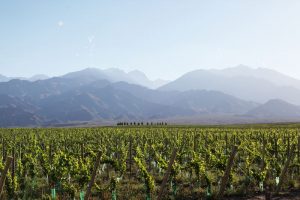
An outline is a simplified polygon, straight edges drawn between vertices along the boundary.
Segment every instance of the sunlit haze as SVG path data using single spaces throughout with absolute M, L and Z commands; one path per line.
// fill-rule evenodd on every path
M 126 1 L 103 1 L 99 0 L 89 1 L 35 1 L 31 0 L 17 1 L 1 1 L 0 12 L 0 74 L 8 76 L 30 76 L 36 74 L 59 75 L 89 67 L 108 68 L 114 67 L 127 71 L 137 69 L 142 71 L 152 78 L 174 79 L 186 72 L 196 69 L 225 68 L 242 64 L 254 67 L 262 67 L 274 69 L 300 79 L 300 11 L 300 1 L 294 0 L 285 1 L 279 0 L 256 0 L 246 1 L 236 0 L 202 1 L 196 0 L 184 1 L 180 0 Z

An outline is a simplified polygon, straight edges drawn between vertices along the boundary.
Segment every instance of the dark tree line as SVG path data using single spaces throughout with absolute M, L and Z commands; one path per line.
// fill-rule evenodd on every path
M 118 121 L 117 126 L 166 126 L 168 125 L 167 122 L 119 122 Z

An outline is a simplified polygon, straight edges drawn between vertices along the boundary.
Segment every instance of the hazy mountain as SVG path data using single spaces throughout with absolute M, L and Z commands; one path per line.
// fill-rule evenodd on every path
M 240 114 L 244 113 L 257 106 L 258 104 L 256 103 L 245 101 L 223 93 L 222 92 L 201 90 L 202 91 L 194 90 L 190 90 L 192 91 L 187 91 L 179 93 L 175 98 L 169 99 L 170 104 L 175 107 L 179 107 L 191 109 L 198 113 L 231 114 Z
M 32 81 L 45 80 L 50 78 L 50 77 L 46 75 L 42 74 L 38 74 L 36 75 L 35 75 L 27 79 L 28 80 L 34 82 Z
M 12 80 L 8 82 L 0 83 L 0 94 L 4 96 L 0 97 L 2 101 L 6 100 L 2 107 L 3 114 L 1 126 L 10 126 L 20 123 L 20 126 L 29 125 L 37 125 L 36 121 L 20 121 L 21 117 L 32 119 L 36 116 L 42 120 L 40 124 L 62 123 L 99 120 L 136 120 L 162 118 L 179 115 L 191 115 L 194 111 L 186 109 L 176 108 L 169 106 L 155 103 L 138 98 L 127 92 L 110 86 L 110 82 L 106 80 L 98 80 L 93 82 L 77 77 L 72 78 L 53 78 L 40 81 L 32 82 L 21 80 Z M 20 99 L 16 103 L 12 100 Z M 9 99 L 2 98 L 4 97 L 11 97 Z
M 288 81 L 281 85 L 278 79 L 278 84 L 274 84 L 276 76 L 272 76 L 269 81 L 264 77 L 269 77 L 269 73 L 265 73 L 270 71 L 263 69 L 258 69 L 259 72 L 250 68 L 238 66 L 238 67 L 222 70 L 198 70 L 187 73 L 182 76 L 176 80 L 165 85 L 158 89 L 164 91 L 176 90 L 180 91 L 197 90 L 215 90 L 224 92 L 224 93 L 232 95 L 245 100 L 253 101 L 262 103 L 267 101 L 273 99 L 279 98 L 294 104 L 300 105 L 300 90 L 293 86 L 285 86 Z M 284 79 L 284 76 L 287 80 L 287 76 L 282 75 L 281 78 Z M 290 80 L 292 83 L 294 79 L 291 78 Z M 278 76 L 279 73 L 274 73 Z
M 15 79 L 7 82 L 0 83 L 0 94 L 4 94 L 14 96 L 21 98 L 31 100 L 29 101 L 37 102 L 41 99 L 43 99 L 53 95 L 58 95 L 71 90 L 79 87 L 86 84 L 90 83 L 92 81 L 79 78 L 61 78 L 57 77 L 49 79 L 32 82 L 23 80 L 19 80 Z M 105 80 L 101 80 L 103 81 L 99 81 L 99 84 L 106 85 L 110 83 Z
M 182 108 L 192 110 L 198 113 L 230 113 L 239 114 L 244 113 L 252 109 L 258 105 L 257 103 L 250 102 L 242 100 L 226 94 L 217 91 L 197 90 L 193 90 L 181 92 L 175 91 L 166 91 L 152 90 L 136 85 L 129 84 L 124 82 L 119 82 L 112 85 L 114 87 L 120 90 L 124 90 L 139 98 L 149 101 L 154 102 L 159 104 L 171 106 L 177 108 Z
M 153 88 L 151 89 L 156 89 L 170 82 L 169 80 L 157 79 L 153 81 Z
M 36 110 L 35 106 L 33 106 L 25 102 L 18 98 L 9 96 L 7 95 L 0 95 L 0 126 L 3 127 L 24 126 L 35 126 L 39 125 L 40 121 L 39 117 L 35 114 L 34 113 Z
M 248 66 L 244 65 L 239 65 L 236 67 L 234 67 L 221 70 L 209 70 L 215 73 L 230 77 L 241 76 L 249 76 L 257 78 L 266 80 L 278 86 L 289 86 L 294 87 L 298 89 L 300 89 L 300 80 L 294 78 L 278 72 L 277 71 L 265 68 L 252 68 Z
M 4 112 L 8 115 L 7 120 L 12 120 L 12 122 L 5 121 L 1 124 L 9 126 L 14 123 L 13 120 L 18 111 L 22 117 L 26 113 L 29 119 L 38 119 L 41 121 L 28 121 L 27 125 L 46 124 L 91 121 L 108 120 L 112 121 L 125 120 L 147 120 L 164 119 L 173 117 L 177 117 L 212 114 L 237 114 L 244 113 L 252 109 L 255 104 L 215 91 L 164 92 L 150 89 L 137 85 L 124 82 L 111 83 L 106 80 L 93 80 L 93 78 L 88 79 L 83 74 L 80 76 L 74 76 L 69 74 L 66 78 L 59 77 L 33 82 L 21 80 L 12 80 L 8 82 L 0 83 L 0 94 L 18 99 L 18 105 L 24 102 L 24 106 L 17 106 L 21 109 L 16 110 L 11 106 L 6 106 L 6 108 L 12 109 L 13 112 Z M 6 102 L 13 102 L 11 99 Z
M 73 78 L 80 79 L 85 82 L 89 81 L 90 82 L 97 80 L 107 80 L 111 82 L 115 82 L 124 81 L 130 83 L 136 84 L 147 87 L 153 89 L 155 89 L 169 82 L 170 81 L 167 81 L 162 79 L 158 79 L 153 81 L 149 79 L 148 78 L 143 72 L 137 70 L 131 71 L 127 73 L 121 70 L 116 68 L 112 68 L 101 70 L 102 69 L 92 68 L 87 68 L 80 71 L 72 72 L 62 76 L 60 77 L 62 78 L 75 79 Z M 1 75 L 0 76 L 0 82 L 8 82 L 8 81 L 17 79 L 18 80 L 25 80 L 33 82 L 35 81 L 42 80 L 50 79 L 51 77 L 42 74 L 38 74 L 29 78 L 23 77 L 8 77 Z
M 282 100 L 271 100 L 264 104 L 257 103 L 248 100 L 257 99 L 261 101 L 275 95 L 285 97 L 296 102 L 300 97 L 299 90 L 289 86 L 278 86 L 271 81 L 250 74 L 251 69 L 240 67 L 223 70 L 200 70 L 189 73 L 157 90 L 146 87 L 135 83 L 140 81 L 147 85 L 147 77 L 138 71 L 126 73 L 117 69 L 99 70 L 90 68 L 77 72 L 69 73 L 63 76 L 34 81 L 16 79 L 0 83 L 0 127 L 15 126 L 37 126 L 74 123 L 109 122 L 114 123 L 118 121 L 137 121 L 142 120 L 147 121 L 166 120 L 170 122 L 217 123 L 237 123 L 287 121 L 300 121 L 300 108 Z M 244 69 L 249 70 L 249 75 L 241 74 Z M 245 100 L 241 100 L 241 95 Z
M 300 107 L 294 105 L 286 102 L 282 100 L 278 99 L 272 99 L 274 100 L 270 100 L 264 104 L 257 107 L 247 113 L 246 115 L 258 118 L 282 118 L 280 119 L 294 118 L 300 120 Z
M 108 80 L 112 79 L 103 72 L 103 71 L 93 68 L 88 68 L 83 70 L 69 73 L 60 77 L 60 78 L 67 79 L 74 79 L 79 80 L 82 82 L 92 82 L 96 80 Z
M 129 77 L 135 82 L 132 83 L 135 83 L 139 85 L 145 86 L 151 89 L 155 89 L 159 87 L 164 85 L 164 84 L 168 83 L 168 81 L 160 79 L 159 79 L 152 81 L 148 79 L 146 75 L 142 72 L 137 70 L 135 70 L 128 73 Z
M 116 68 L 112 68 L 103 70 L 94 68 L 88 68 L 83 70 L 75 72 L 70 73 L 63 76 L 61 77 L 66 78 L 81 78 L 87 80 L 93 81 L 98 80 L 103 80 L 103 79 L 107 80 L 111 82 L 118 82 L 122 81 L 135 84 L 141 85 L 150 88 L 156 88 L 161 86 L 167 82 L 167 81 L 162 80 L 158 80 L 154 81 L 149 80 L 145 74 L 137 70 L 132 71 L 127 73 L 121 70 Z
M 63 121 L 84 121 L 104 119 L 116 120 L 120 119 L 141 119 L 139 120 L 145 119 L 160 118 L 177 115 L 185 115 L 192 114 L 193 111 L 185 109 L 176 109 L 169 106 L 157 104 L 140 99 L 127 92 L 108 86 L 102 88 L 97 86 L 94 87 L 90 85 L 70 91 L 61 95 L 54 96 L 44 100 L 39 104 L 42 108 L 39 113 L 44 116 L 46 116 L 51 119 L 55 119 Z
M 21 77 L 8 77 L 1 75 L 0 76 L 0 82 L 5 82 L 16 79 L 21 80 L 26 80 L 31 81 L 44 80 L 49 78 L 48 76 L 41 74 L 37 74 L 39 75 L 35 75 L 29 78 Z
M 5 82 L 11 80 L 9 78 L 0 74 L 0 82 Z

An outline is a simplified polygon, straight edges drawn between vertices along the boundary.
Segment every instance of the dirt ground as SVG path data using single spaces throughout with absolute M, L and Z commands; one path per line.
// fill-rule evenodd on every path
M 281 193 L 277 195 L 271 195 L 271 199 L 274 200 L 300 200 L 300 190 L 296 190 L 285 193 Z M 223 199 L 230 200 L 265 200 L 265 196 L 264 194 L 260 194 L 258 195 L 254 195 L 250 197 L 242 197 L 244 198 L 238 197 L 229 197 Z

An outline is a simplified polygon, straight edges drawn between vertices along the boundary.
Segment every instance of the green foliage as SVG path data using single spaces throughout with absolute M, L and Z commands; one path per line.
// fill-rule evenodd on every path
M 4 189 L 4 196 L 8 199 L 49 199 L 50 188 L 56 188 L 57 195 L 66 199 L 79 198 L 79 191 L 86 191 L 95 164 L 97 152 L 101 149 L 103 153 L 92 190 L 92 194 L 101 198 L 107 198 L 106 194 L 118 190 L 118 196 L 126 195 L 129 199 L 137 195 L 139 200 L 147 195 L 156 194 L 157 190 L 155 185 L 160 185 L 163 177 L 166 172 L 171 155 L 174 148 L 178 149 L 175 161 L 172 166 L 168 183 L 174 195 L 178 196 L 181 191 L 185 191 L 185 197 L 207 190 L 211 194 L 217 190 L 227 165 L 227 161 L 233 145 L 238 145 L 239 149 L 234 161 L 227 185 L 227 193 L 238 193 L 242 186 L 246 187 L 246 192 L 257 192 L 259 183 L 268 181 L 274 186 L 276 177 L 280 175 L 290 153 L 290 149 L 293 144 L 297 144 L 300 133 L 297 128 L 271 127 L 257 127 L 253 128 L 241 127 L 137 127 L 120 127 L 45 129 L 0 129 L 0 154 L 4 162 L 0 162 L 0 170 L 3 170 L 6 156 L 15 155 L 14 166 L 9 169 Z M 288 181 L 283 184 L 283 191 L 288 187 L 287 182 L 294 183 L 291 187 L 298 184 L 297 179 L 300 175 L 297 169 L 300 165 L 299 159 L 292 159 L 287 172 Z M 234 189 L 230 189 L 231 184 Z
M 140 170 L 141 177 L 144 181 L 146 189 L 146 192 L 149 194 L 153 192 L 155 185 L 153 177 L 148 173 L 144 163 L 143 162 L 140 158 L 136 157 L 134 157 L 134 159 L 137 165 L 139 170 Z

